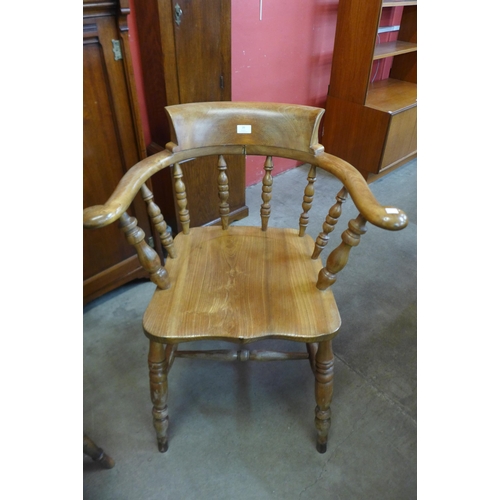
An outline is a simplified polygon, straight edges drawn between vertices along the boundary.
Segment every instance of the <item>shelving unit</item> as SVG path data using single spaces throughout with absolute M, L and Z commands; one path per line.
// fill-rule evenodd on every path
M 397 40 L 378 44 L 375 47 L 373 60 L 376 60 L 384 58 L 402 54 L 412 52 L 417 50 L 417 45 L 415 44 Z
M 367 178 L 386 173 L 416 156 L 417 150 L 417 0 L 339 0 L 336 35 L 322 141 L 327 151 L 344 159 L 354 165 Z M 380 23 L 384 9 L 398 9 L 392 13 L 401 15 L 397 39 L 378 43 Z M 377 80 L 374 65 L 392 57 L 392 65 L 388 77 Z M 394 14 L 391 19 L 400 16 Z

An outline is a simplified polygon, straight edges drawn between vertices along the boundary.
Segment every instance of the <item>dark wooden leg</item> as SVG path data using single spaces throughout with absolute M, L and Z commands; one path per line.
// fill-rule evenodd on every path
M 178 346 L 178 344 L 167 344 L 165 352 L 165 356 L 167 365 L 167 375 L 170 370 L 173 363 L 175 359 L 175 354 L 177 350 Z
M 334 358 L 331 340 L 320 342 L 318 348 L 316 355 L 315 388 L 315 394 L 317 405 L 315 412 L 316 412 L 315 424 L 317 429 L 317 451 L 320 453 L 326 453 L 328 434 L 331 422 L 331 412 L 330 405 L 332 400 L 333 390 L 333 370 Z
M 318 350 L 318 344 L 317 342 L 315 343 L 307 343 L 306 345 L 309 356 L 309 362 L 314 375 L 316 372 L 316 354 Z
M 150 340 L 150 346 L 148 360 L 149 367 L 150 385 L 151 400 L 153 404 L 153 423 L 156 431 L 159 451 L 163 453 L 167 451 L 168 447 L 168 440 L 167 436 L 168 422 L 167 396 L 168 392 L 167 371 L 167 365 L 165 353 L 165 345 Z
M 97 462 L 103 467 L 107 469 L 110 469 L 114 467 L 115 463 L 113 459 L 104 453 L 104 451 L 95 444 L 88 436 L 84 434 L 83 439 L 83 452 Z

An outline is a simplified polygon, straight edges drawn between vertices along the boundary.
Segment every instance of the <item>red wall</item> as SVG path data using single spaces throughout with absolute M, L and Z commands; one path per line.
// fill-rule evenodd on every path
M 232 0 L 232 101 L 255 101 L 291 103 L 325 107 L 331 68 L 338 0 L 309 1 L 299 0 L 262 0 L 262 20 L 260 20 L 259 0 Z M 261 181 L 264 172 L 262 158 L 247 157 L 247 186 Z M 275 159 L 274 175 L 297 165 L 289 160 Z
M 232 101 L 245 101 L 281 102 L 325 107 L 333 50 L 338 0 L 262 0 L 262 20 L 260 20 L 259 0 L 232 0 Z M 131 13 L 128 20 L 130 43 L 146 144 L 150 143 L 150 135 L 147 123 L 143 89 L 134 15 L 136 0 L 130 0 Z M 262 181 L 264 158 L 247 157 L 247 186 Z M 273 176 L 297 165 L 289 160 L 276 159 Z

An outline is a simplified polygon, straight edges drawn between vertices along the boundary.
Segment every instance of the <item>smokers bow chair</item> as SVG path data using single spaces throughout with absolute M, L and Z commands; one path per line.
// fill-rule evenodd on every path
M 139 162 L 126 173 L 107 202 L 84 210 L 84 228 L 102 228 L 117 220 L 128 241 L 136 248 L 140 261 L 157 287 L 143 318 L 143 329 L 150 342 L 148 362 L 154 426 L 160 452 L 166 452 L 168 445 L 167 376 L 175 357 L 253 360 L 308 359 L 315 377 L 317 451 L 325 453 L 331 418 L 330 407 L 333 389 L 333 363 L 332 340 L 340 328 L 340 316 L 330 287 L 346 264 L 352 247 L 356 246 L 365 232 L 367 222 L 388 230 L 401 230 L 408 224 L 405 213 L 394 207 L 384 207 L 377 202 L 361 174 L 352 166 L 339 158 L 326 153 L 318 141 L 318 128 L 324 110 L 308 106 L 262 103 L 215 102 L 174 105 L 166 108 L 172 138 L 165 150 Z M 262 187 L 261 227 L 230 226 L 228 221 L 230 193 L 230 184 L 224 155 L 262 155 L 265 159 Z M 218 154 L 218 189 L 221 225 L 189 228 L 188 202 L 181 165 L 187 159 Z M 294 159 L 310 166 L 303 196 L 302 210 L 296 230 L 268 227 L 271 210 L 273 156 Z M 313 200 L 317 166 L 335 176 L 344 184 L 326 215 L 322 231 L 315 241 L 305 233 Z M 163 168 L 171 168 L 182 231 L 173 239 L 146 183 L 151 176 Z M 307 344 L 303 352 L 287 353 L 245 350 L 233 351 L 191 351 L 178 349 L 179 344 L 199 340 L 222 340 L 240 344 L 270 338 L 291 340 Z M 145 242 L 144 233 L 126 211 L 139 190 L 147 205 L 150 216 L 168 256 L 163 267 L 157 253 Z M 342 205 L 349 194 L 360 213 L 342 234 L 340 245 L 331 252 L 324 268 L 318 258 L 341 214 Z M 193 197 L 204 193 L 188 193 Z

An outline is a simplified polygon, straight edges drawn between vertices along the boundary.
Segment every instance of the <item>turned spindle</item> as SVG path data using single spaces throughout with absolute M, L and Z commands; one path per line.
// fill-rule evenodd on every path
M 141 191 L 142 196 L 147 205 L 148 213 L 160 237 L 161 242 L 168 254 L 170 258 L 175 258 L 176 256 L 173 238 L 168 230 L 168 228 L 160 209 L 154 201 L 153 194 L 146 184 L 142 184 Z
M 183 181 L 183 175 L 182 170 L 179 163 L 175 163 L 174 168 L 173 175 L 175 180 L 174 185 L 177 203 L 179 208 L 179 218 L 182 226 L 183 234 L 189 234 L 189 227 L 190 219 L 189 212 L 187 208 L 187 200 L 186 189 L 185 185 Z
M 178 347 L 178 344 L 167 344 L 165 350 L 165 355 L 167 370 L 167 375 L 172 366 L 175 359 L 176 352 Z
M 271 211 L 270 203 L 272 196 L 272 187 L 273 181 L 271 173 L 273 169 L 273 165 L 272 156 L 267 156 L 264 167 L 265 173 L 262 183 L 262 196 L 263 204 L 262 202 L 260 213 L 261 213 L 262 231 L 267 231 L 268 223 Z
M 182 350 L 178 350 L 174 353 L 176 358 L 188 358 L 202 360 L 235 361 L 258 361 L 262 362 L 273 361 L 300 360 L 308 359 L 310 354 L 302 352 L 285 352 L 258 350 L 253 350 L 242 349 L 238 350 L 204 350 L 200 351 Z
M 318 342 L 314 342 L 316 343 L 306 343 L 306 346 L 308 354 L 310 366 L 314 374 L 315 372 L 315 366 L 316 356 L 318 349 Z
M 319 273 L 318 280 L 316 285 L 318 289 L 325 290 L 335 282 L 337 278 L 337 274 L 344 268 L 348 261 L 349 255 L 351 248 L 358 245 L 361 237 L 366 231 L 366 219 L 360 214 L 355 220 L 351 220 L 348 225 L 348 229 L 342 233 L 342 241 L 338 247 L 331 252 L 327 260 L 326 265 Z
M 120 227 L 125 234 L 128 242 L 135 247 L 140 263 L 148 273 L 152 282 L 162 289 L 168 289 L 170 286 L 169 278 L 166 270 L 162 265 L 159 257 L 155 250 L 148 245 L 145 240 L 145 233 L 137 224 L 137 219 L 130 216 L 125 212 L 120 218 Z
M 167 364 L 165 350 L 165 345 L 150 340 L 150 346 L 148 360 L 150 383 L 150 393 L 153 406 L 152 412 L 153 416 L 153 423 L 157 436 L 158 448 L 160 452 L 166 452 L 168 448 L 168 438 L 167 433 L 169 421 L 167 403 L 168 388 L 167 373 Z
M 315 248 L 312 255 L 312 259 L 317 259 L 322 251 L 326 246 L 329 240 L 329 235 L 334 229 L 342 212 L 342 204 L 346 201 L 348 194 L 347 190 L 344 186 L 339 192 L 336 197 L 337 202 L 331 207 L 323 225 L 323 231 L 318 236 L 315 243 Z
M 315 411 L 315 424 L 317 431 L 317 451 L 320 453 L 326 453 L 328 434 L 331 423 L 331 411 L 330 407 L 333 394 L 334 358 L 331 340 L 319 342 L 318 350 L 317 350 L 315 362 L 315 396 L 317 405 Z
M 218 162 L 219 175 L 218 178 L 218 194 L 220 201 L 219 207 L 219 211 L 221 218 L 222 225 L 223 231 L 227 229 L 229 224 L 228 217 L 230 210 L 228 202 L 229 194 L 229 190 L 227 172 L 227 165 L 222 155 L 219 155 Z
M 304 236 L 309 221 L 309 217 L 308 213 L 311 209 L 315 191 L 314 190 L 314 184 L 316 180 L 316 165 L 311 165 L 308 175 L 308 183 L 304 191 L 303 202 L 302 204 L 303 212 L 300 217 L 299 222 L 299 235 L 300 237 Z

